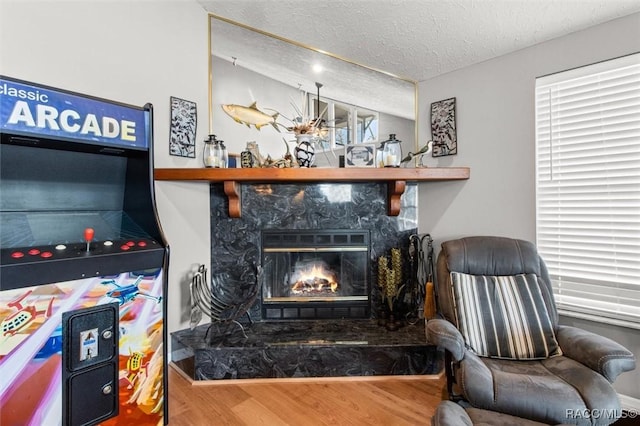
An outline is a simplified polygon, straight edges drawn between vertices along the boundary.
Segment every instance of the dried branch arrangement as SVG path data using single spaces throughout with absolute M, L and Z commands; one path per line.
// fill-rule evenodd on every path
M 394 309 L 394 305 L 404 287 L 402 271 L 402 259 L 400 249 L 396 248 L 391 248 L 391 265 L 389 268 L 389 259 L 385 256 L 381 256 L 378 260 L 378 284 L 381 293 L 382 301 L 387 303 L 387 305 L 391 313 Z

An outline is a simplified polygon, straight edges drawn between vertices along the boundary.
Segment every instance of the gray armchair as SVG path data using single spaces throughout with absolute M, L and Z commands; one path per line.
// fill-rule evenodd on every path
M 558 316 L 547 270 L 534 245 L 525 241 L 499 237 L 470 237 L 443 243 L 438 259 L 436 293 L 440 318 L 427 321 L 427 334 L 429 341 L 445 349 L 446 359 L 447 386 L 451 400 L 464 400 L 476 408 L 499 412 L 548 424 L 568 423 L 590 425 L 604 425 L 612 423 L 621 415 L 619 400 L 611 384 L 619 374 L 635 369 L 635 358 L 632 353 L 612 340 L 572 327 L 558 325 Z

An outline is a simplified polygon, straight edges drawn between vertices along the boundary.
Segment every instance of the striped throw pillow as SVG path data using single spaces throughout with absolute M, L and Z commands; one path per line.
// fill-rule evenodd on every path
M 456 317 L 459 329 L 470 349 L 480 356 L 498 358 L 526 360 L 543 359 L 561 354 L 541 291 L 537 276 L 533 274 L 525 274 L 510 276 L 478 276 L 451 272 L 455 305 Z

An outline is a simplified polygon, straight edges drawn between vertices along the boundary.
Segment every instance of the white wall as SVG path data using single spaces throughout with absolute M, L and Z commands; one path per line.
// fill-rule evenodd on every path
M 434 78 L 419 84 L 419 141 L 430 140 L 429 111 L 432 102 L 452 97 L 457 99 L 457 119 L 458 155 L 429 160 L 432 166 L 470 166 L 471 180 L 460 182 L 421 184 L 419 191 L 419 224 L 421 232 L 430 232 L 436 241 L 436 248 L 443 241 L 467 235 L 497 235 L 514 237 L 535 241 L 534 85 L 536 77 L 640 51 L 640 14 L 634 14 L 526 49 Z M 619 392 L 640 399 L 640 370 L 634 373 L 627 373 L 616 385 Z M 629 341 L 632 331 L 623 328 L 605 327 L 609 336 L 623 344 Z M 637 343 L 632 349 L 640 360 Z M 588 321 L 580 324 L 588 328 Z
M 208 73 L 207 14 L 194 0 L 178 0 L 155 2 L 112 1 L 108 2 L 2 0 L 0 6 L 0 73 L 8 76 L 136 105 L 154 104 L 155 167 L 201 167 L 202 142 L 208 133 Z M 171 248 L 169 279 L 167 328 L 171 332 L 188 326 L 188 318 L 182 308 L 188 304 L 188 289 L 183 281 L 194 263 L 210 263 L 209 189 L 207 184 L 160 182 L 155 185 L 161 223 Z M 175 96 L 196 102 L 198 108 L 198 160 L 168 156 L 169 96 Z
M 420 184 L 420 232 L 431 232 L 437 242 L 467 235 L 502 235 L 535 240 L 534 87 L 535 77 L 635 52 L 640 50 L 640 14 L 635 14 L 444 75 L 419 83 L 419 140 L 421 144 L 430 138 L 429 117 L 430 103 L 456 96 L 458 155 L 429 159 L 430 166 L 470 166 L 471 179 L 463 182 Z

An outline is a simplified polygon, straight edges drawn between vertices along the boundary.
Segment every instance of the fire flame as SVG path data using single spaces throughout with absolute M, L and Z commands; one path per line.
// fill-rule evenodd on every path
M 312 265 L 298 272 L 297 277 L 294 278 L 291 290 L 294 294 L 309 293 L 317 293 L 330 292 L 335 293 L 338 289 L 339 285 L 335 274 L 321 264 L 317 263 L 313 263 Z

